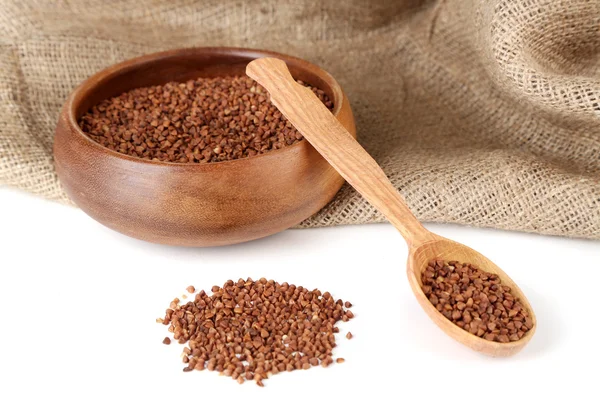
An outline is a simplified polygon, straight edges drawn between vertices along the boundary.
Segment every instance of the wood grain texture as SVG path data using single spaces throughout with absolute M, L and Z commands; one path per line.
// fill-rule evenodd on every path
M 395 189 L 380 167 L 339 121 L 332 116 L 312 92 L 294 81 L 285 63 L 275 58 L 263 58 L 251 62 L 246 69 L 246 73 L 269 91 L 273 103 L 326 160 L 360 193 L 394 225 L 405 239 L 409 247 L 409 256 L 407 264 L 407 273 L 411 287 L 419 303 L 434 322 L 451 337 L 476 351 L 493 356 L 508 356 L 517 353 L 528 343 L 535 331 L 537 324 L 532 308 L 521 290 L 499 267 L 479 253 L 463 245 L 434 234 L 425 229 L 412 213 L 399 192 Z M 529 312 L 534 323 L 534 328 L 516 342 L 498 343 L 482 339 L 456 326 L 435 309 L 423 292 L 421 286 L 421 274 L 429 261 L 437 258 L 471 263 L 483 270 L 498 274 L 503 283 L 511 287 L 513 294 L 518 297 Z
M 216 246 L 248 241 L 275 233 L 295 225 L 316 212 L 332 199 L 343 183 L 343 178 L 305 141 L 271 152 L 249 158 L 208 164 L 178 164 L 143 160 L 107 149 L 87 137 L 77 126 L 77 119 L 93 105 L 104 99 L 134 88 L 196 78 L 243 74 L 247 63 L 258 57 L 277 57 L 285 60 L 295 77 L 323 89 L 334 103 L 333 116 L 355 136 L 354 121 L 348 100 L 337 82 L 327 73 L 311 63 L 285 55 L 266 51 L 230 48 L 194 48 L 170 51 L 144 56 L 115 65 L 91 77 L 75 89 L 63 107 L 56 130 L 54 148 L 56 169 L 61 182 L 71 199 L 88 214 L 106 226 L 132 237 L 159 243 L 188 246 Z

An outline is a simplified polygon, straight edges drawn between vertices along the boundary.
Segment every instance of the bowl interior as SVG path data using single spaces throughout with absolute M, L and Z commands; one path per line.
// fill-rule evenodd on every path
M 75 92 L 70 113 L 71 122 L 78 126 L 77 122 L 81 116 L 93 106 L 105 99 L 116 96 L 131 89 L 162 84 L 173 81 L 182 82 L 200 77 L 245 76 L 246 65 L 254 59 L 262 57 L 276 57 L 285 60 L 293 76 L 324 91 L 334 103 L 333 115 L 337 115 L 340 110 L 343 97 L 340 87 L 329 74 L 312 64 L 300 59 L 268 51 L 227 48 L 191 48 L 164 52 L 141 57 L 126 61 L 104 70 L 88 80 L 88 84 L 81 85 Z

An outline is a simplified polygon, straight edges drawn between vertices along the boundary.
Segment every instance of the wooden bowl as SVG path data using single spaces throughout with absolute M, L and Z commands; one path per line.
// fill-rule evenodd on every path
M 71 199 L 90 216 L 108 227 L 132 237 L 159 243 L 187 246 L 219 246 L 252 240 L 273 234 L 295 225 L 314 214 L 332 199 L 343 183 L 343 179 L 306 140 L 282 149 L 244 159 L 206 164 L 181 164 L 144 160 L 112 151 L 93 141 L 82 132 L 77 123 L 80 116 L 100 101 L 134 88 L 204 77 L 244 75 L 247 63 L 258 57 L 275 57 L 285 60 L 294 77 L 324 90 L 334 103 L 333 115 L 355 136 L 354 120 L 348 100 L 341 88 L 331 75 L 309 62 L 293 57 L 268 51 L 234 48 L 193 48 L 175 50 L 153 54 L 126 61 L 99 72 L 81 84 L 69 97 L 61 112 L 55 134 L 54 151 L 56 169 L 61 182 Z

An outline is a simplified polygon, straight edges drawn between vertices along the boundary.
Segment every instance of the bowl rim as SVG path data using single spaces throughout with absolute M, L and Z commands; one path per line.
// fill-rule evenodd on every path
M 83 132 L 79 126 L 76 116 L 76 108 L 86 94 L 100 86 L 107 80 L 118 74 L 136 69 L 145 64 L 186 54 L 192 54 L 197 52 L 222 55 L 237 55 L 256 58 L 265 57 L 273 57 L 294 62 L 298 67 L 318 76 L 328 84 L 332 90 L 334 106 L 332 114 L 337 117 L 344 107 L 345 95 L 340 86 L 333 76 L 318 66 L 304 59 L 273 51 L 260 49 L 237 47 L 187 47 L 151 53 L 125 60 L 110 66 L 92 75 L 79 84 L 70 94 L 65 104 L 65 119 L 71 130 L 89 146 L 109 156 L 128 161 L 160 167 L 202 169 L 211 169 L 248 163 L 269 157 L 285 156 L 285 154 L 304 146 L 312 147 L 306 139 L 285 147 L 249 157 L 208 163 L 181 163 L 166 161 L 148 160 L 115 151 L 96 142 Z

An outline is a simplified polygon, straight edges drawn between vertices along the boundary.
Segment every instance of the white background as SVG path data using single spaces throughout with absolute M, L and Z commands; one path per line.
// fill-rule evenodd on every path
M 370 396 L 385 399 L 538 399 L 551 394 L 598 398 L 600 316 L 600 242 L 595 242 L 428 223 L 430 230 L 474 247 L 501 266 L 524 289 L 539 319 L 536 335 L 522 353 L 502 360 L 479 355 L 446 337 L 422 311 L 411 293 L 405 274 L 407 250 L 399 234 L 389 224 L 287 231 L 255 242 L 220 248 L 176 248 L 142 242 L 108 230 L 78 210 L 0 187 L 0 397 L 4 399 L 39 398 L 83 399 L 133 398 L 156 399 L 242 398 L 247 399 L 340 399 Z M 155 322 L 174 297 L 181 295 L 189 284 L 206 290 L 229 279 L 265 277 L 331 292 L 335 297 L 351 301 L 356 318 L 340 325 L 334 357 L 345 357 L 345 364 L 275 375 L 260 388 L 250 381 L 242 385 L 210 371 L 182 373 L 180 344 L 162 345 L 168 328 Z M 349 329 L 355 335 L 351 341 L 344 337 Z

